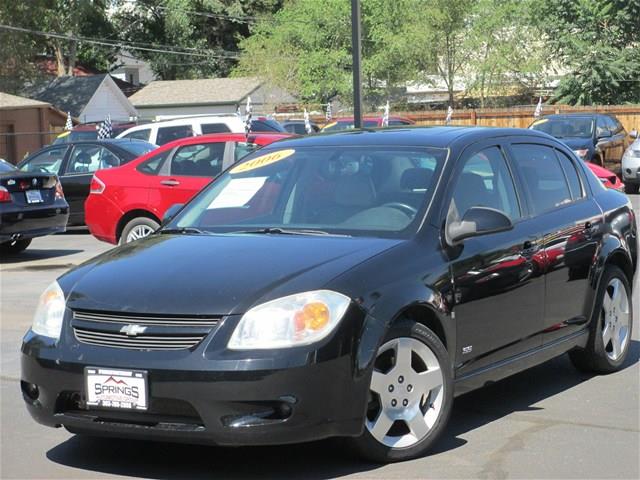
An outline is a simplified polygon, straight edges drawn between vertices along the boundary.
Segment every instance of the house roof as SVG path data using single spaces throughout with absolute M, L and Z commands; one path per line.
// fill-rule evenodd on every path
M 77 77 L 65 76 L 56 78 L 38 90 L 32 93 L 31 97 L 35 99 L 50 103 L 60 110 L 66 112 L 70 112 L 73 117 L 79 117 L 81 112 L 93 96 L 98 88 L 104 80 L 107 74 L 96 75 Z
M 251 77 L 239 77 L 237 78 L 222 78 L 187 80 L 157 81 L 152 82 L 129 98 L 135 107 L 168 106 L 197 105 L 228 104 L 239 103 L 263 84 L 260 79 Z
M 48 103 L 31 99 L 29 98 L 18 96 L 13 95 L 2 92 L 0 92 L 0 109 L 16 109 L 38 107 L 46 107 L 50 106 Z

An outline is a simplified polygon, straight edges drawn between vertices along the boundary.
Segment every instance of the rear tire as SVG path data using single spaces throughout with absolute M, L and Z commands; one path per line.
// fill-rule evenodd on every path
M 448 353 L 439 338 L 427 327 L 407 319 L 392 326 L 378 351 L 373 371 L 363 435 L 348 440 L 359 455 L 371 461 L 382 463 L 402 461 L 422 456 L 427 452 L 445 428 L 449 418 L 453 401 L 453 379 Z
M 580 371 L 600 373 L 604 374 L 614 372 L 620 369 L 628 355 L 633 323 L 633 312 L 631 290 L 626 276 L 621 269 L 613 265 L 607 265 L 598 289 L 594 313 L 590 323 L 589 339 L 585 349 L 573 350 L 568 353 L 572 362 Z
M 23 240 L 19 240 L 11 241 L 0 244 L 0 253 L 4 255 L 14 255 L 19 253 L 25 250 L 31 243 L 33 239 L 25 239 Z
M 640 189 L 640 184 L 630 183 L 625 183 L 625 193 L 628 194 L 638 194 Z
M 135 241 L 150 235 L 160 227 L 159 223 L 152 219 L 147 217 L 136 217 L 128 222 L 125 226 L 119 240 L 119 244 L 122 245 Z

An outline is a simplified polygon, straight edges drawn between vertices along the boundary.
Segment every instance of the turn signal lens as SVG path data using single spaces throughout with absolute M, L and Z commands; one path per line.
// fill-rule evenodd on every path
M 55 190 L 55 199 L 64 199 L 64 194 L 62 186 L 59 180 L 56 181 Z
M 582 159 L 584 159 L 588 153 L 588 149 L 577 149 L 579 150 L 574 150 L 574 153 L 579 157 Z
M 318 331 L 325 327 L 329 323 L 330 317 L 329 309 L 324 303 L 318 302 L 314 302 L 305 305 L 302 309 L 297 312 L 294 317 L 295 322 L 296 332 L 302 332 L 307 329 L 309 330 Z
M 228 348 L 235 350 L 286 348 L 311 344 L 319 341 L 328 336 L 335 328 L 344 315 L 350 303 L 350 298 L 339 293 L 327 290 L 318 290 L 286 296 L 257 306 L 252 308 L 244 314 L 234 331 L 228 343 Z
M 105 189 L 105 185 L 98 177 L 94 175 L 92 178 L 90 186 L 90 193 L 93 194 L 102 194 Z
M 0 186 L 0 202 L 11 202 L 12 200 L 10 192 L 4 187 Z

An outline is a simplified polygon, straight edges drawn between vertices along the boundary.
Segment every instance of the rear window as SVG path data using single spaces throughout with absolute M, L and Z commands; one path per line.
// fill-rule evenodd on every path
M 251 131 L 256 132 L 282 132 L 286 133 L 286 131 L 279 122 L 269 119 L 261 119 L 257 120 L 251 120 Z
M 8 163 L 3 160 L 0 160 L 0 172 L 4 173 L 9 172 L 15 171 L 16 169 L 16 167 Z
M 117 143 L 117 146 L 131 153 L 137 157 L 141 156 L 157 148 L 157 146 L 153 144 L 146 142 L 121 142 Z
M 158 129 L 156 144 L 163 145 L 172 141 L 182 138 L 190 137 L 194 135 L 191 125 L 183 125 L 179 126 L 162 127 Z
M 150 133 L 150 129 L 143 129 L 135 131 L 134 131 L 127 134 L 120 138 L 122 138 L 135 139 L 147 141 L 149 140 Z
M 168 156 L 171 150 L 166 150 L 151 157 L 142 163 L 137 167 L 137 170 L 142 173 L 150 175 L 157 175 L 164 162 Z

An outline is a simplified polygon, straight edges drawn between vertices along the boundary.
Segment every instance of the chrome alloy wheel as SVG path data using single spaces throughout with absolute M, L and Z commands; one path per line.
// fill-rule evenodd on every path
M 618 278 L 612 278 L 606 288 L 604 294 L 602 306 L 602 336 L 605 352 L 609 359 L 616 361 L 623 355 L 627 346 L 629 340 L 630 312 L 628 295 L 624 286 Z
M 148 236 L 152 234 L 154 230 L 151 226 L 143 224 L 136 226 L 127 234 L 126 241 L 128 243 Z
M 389 447 L 396 448 L 410 447 L 421 441 L 435 424 L 441 413 L 444 398 L 443 375 L 435 353 L 425 344 L 413 338 L 407 337 L 399 337 L 386 342 L 378 351 L 371 380 L 370 397 L 366 421 L 366 428 L 377 441 Z

